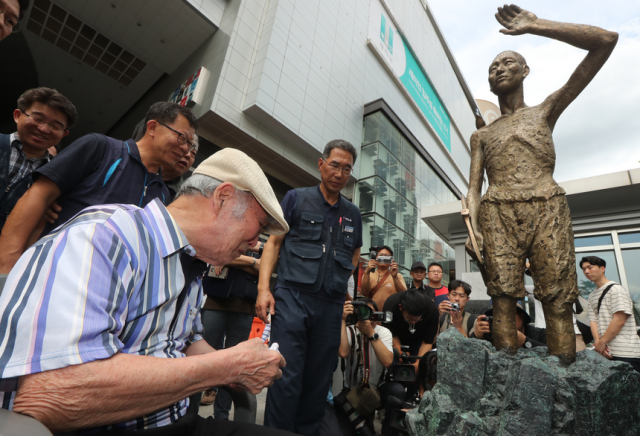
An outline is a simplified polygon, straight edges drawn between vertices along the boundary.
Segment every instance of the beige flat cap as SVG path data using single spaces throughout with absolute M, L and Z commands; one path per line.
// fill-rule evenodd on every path
M 284 217 L 279 203 L 264 173 L 255 161 L 241 151 L 231 148 L 225 148 L 212 155 L 199 164 L 193 174 L 203 174 L 217 179 L 221 181 L 231 183 L 238 189 L 251 192 L 258 202 L 275 222 L 267 224 L 267 231 L 273 235 L 285 234 L 289 231 L 289 227 Z

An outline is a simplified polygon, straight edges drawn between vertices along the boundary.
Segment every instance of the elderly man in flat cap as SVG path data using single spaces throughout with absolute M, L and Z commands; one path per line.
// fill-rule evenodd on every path
M 87 208 L 26 251 L 10 273 L 0 299 L 0 406 L 30 416 L 44 423 L 53 433 L 80 430 L 77 434 L 103 432 L 109 434 L 162 435 L 291 434 L 255 425 L 200 418 L 197 413 L 197 394 L 213 386 L 227 385 L 257 393 L 280 377 L 285 361 L 277 351 L 270 350 L 258 338 L 229 349 L 216 351 L 201 338 L 200 308 L 203 300 L 201 277 L 207 264 L 226 264 L 256 244 L 261 229 L 277 235 L 288 232 L 288 226 L 267 179 L 256 163 L 239 150 L 224 149 L 205 160 L 182 186 L 176 200 L 166 208 L 157 198 L 142 209 L 131 205 L 103 205 Z

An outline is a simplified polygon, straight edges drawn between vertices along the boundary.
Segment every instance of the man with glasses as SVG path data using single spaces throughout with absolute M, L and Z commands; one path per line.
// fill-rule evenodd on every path
M 349 277 L 359 260 L 362 243 L 362 224 L 359 209 L 339 193 L 348 181 L 357 157 L 356 149 L 348 141 L 332 140 L 326 146 L 318 164 L 321 182 L 318 186 L 291 190 L 285 196 L 281 204 L 285 218 L 290 227 L 288 235 L 271 236 L 264 248 L 260 267 L 256 313 L 263 321 L 268 322 L 268 314 L 272 317 L 271 341 L 278 343 L 287 363 L 282 379 L 269 389 L 266 403 L 264 425 L 308 436 L 313 436 L 319 428 L 324 416 L 327 391 L 335 365 L 335 360 L 328 358 L 337 355 L 341 337 L 341 322 Z M 279 256 L 277 282 L 273 295 L 269 285 Z
M 50 161 L 50 156 L 48 149 L 58 144 L 62 138 L 69 134 L 69 128 L 79 119 L 75 106 L 63 95 L 52 89 L 42 87 L 28 90 L 20 96 L 17 102 L 18 107 L 13 114 L 18 130 L 10 135 L 0 134 L 0 231 L 3 227 L 6 219 L 18 201 L 33 183 L 31 173 Z
M 142 208 L 156 197 L 166 205 L 170 200 L 170 195 L 162 179 L 161 165 L 174 165 L 195 147 L 192 141 L 197 127 L 197 119 L 189 109 L 174 103 L 160 102 L 152 105 L 145 116 L 145 134 L 137 143 L 131 139 L 124 141 L 93 133 L 76 140 L 47 165 L 34 172 L 35 183 L 18 202 L 7 220 L 0 237 L 0 273 L 8 273 L 24 251 L 41 236 L 48 234 L 55 228 L 68 220 L 86 207 L 103 204 L 132 204 Z M 56 208 L 57 214 L 49 213 L 45 224 L 45 215 L 55 202 L 60 206 Z
M 442 302 L 448 299 L 449 290 L 446 286 L 442 285 L 443 271 L 441 264 L 432 261 L 427 268 L 427 276 L 429 283 L 426 289 L 426 293 L 435 303 L 439 307 Z
M 0 25 L 0 40 L 4 39 L 12 33 L 16 33 L 19 29 L 18 23 L 23 17 L 26 10 L 29 6 L 30 0 L 0 0 Z

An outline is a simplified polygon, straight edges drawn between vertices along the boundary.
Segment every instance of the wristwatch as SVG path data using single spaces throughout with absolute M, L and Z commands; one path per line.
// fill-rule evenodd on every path
M 379 337 L 378 333 L 374 333 L 373 336 L 369 337 L 368 340 L 371 341 L 375 341 L 379 339 Z

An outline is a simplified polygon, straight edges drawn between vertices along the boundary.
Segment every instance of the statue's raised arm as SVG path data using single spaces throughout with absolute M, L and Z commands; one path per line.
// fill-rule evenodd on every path
M 549 96 L 543 104 L 548 110 L 548 122 L 552 132 L 558 118 L 568 106 L 585 88 L 600 70 L 611 54 L 618 40 L 618 34 L 595 26 L 557 22 L 538 18 L 536 15 L 515 5 L 505 5 L 499 8 L 495 16 L 497 20 L 504 28 L 499 31 L 507 35 L 533 34 L 561 41 L 588 51 L 587 55 L 579 65 L 564 86 Z

